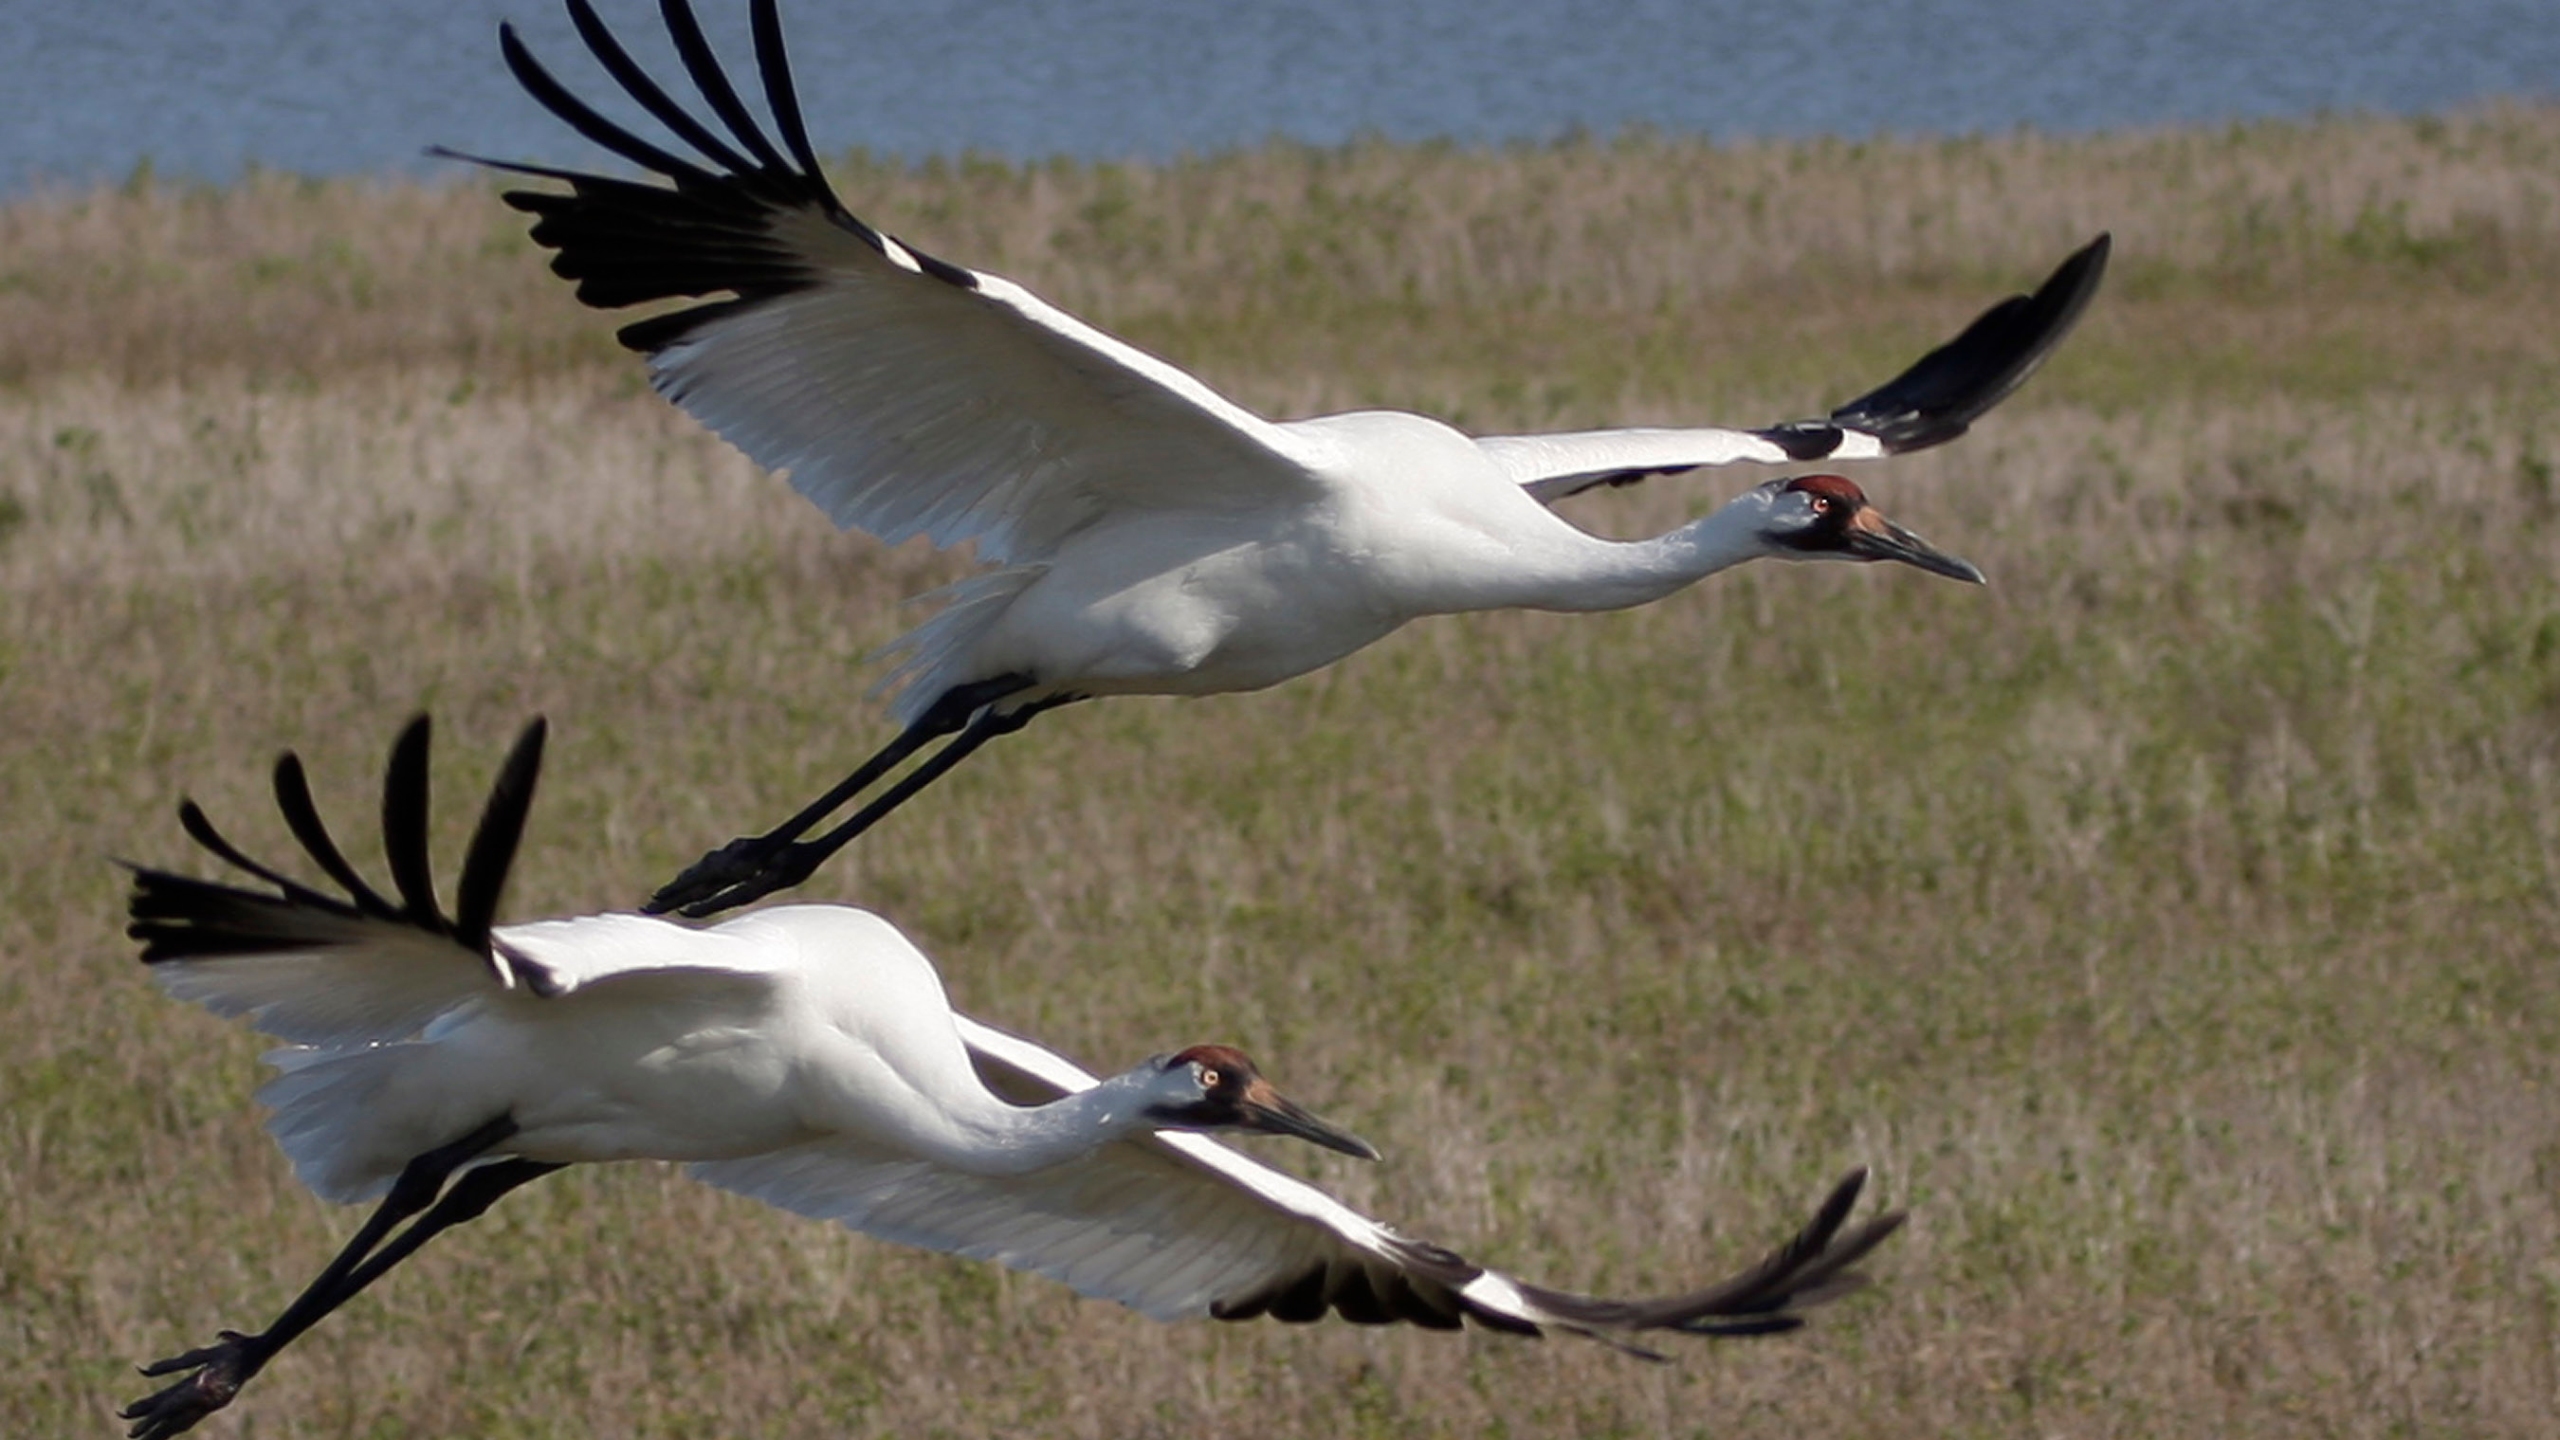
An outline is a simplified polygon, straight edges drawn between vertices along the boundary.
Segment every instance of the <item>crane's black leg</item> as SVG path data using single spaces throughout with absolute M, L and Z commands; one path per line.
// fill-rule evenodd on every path
M 782 824 L 760 836 L 738 838 L 708 853 L 656 892 L 643 908 L 649 914 L 677 911 L 697 917 L 724 910 L 805 879 L 818 863 L 894 807 L 896 801 L 869 805 L 849 828 L 840 827 L 805 866 L 793 869 L 808 847 L 792 844 L 832 812 L 881 780 L 934 739 L 957 733 L 963 737 L 989 705 L 1035 684 L 1029 676 L 1008 675 L 952 688 L 940 697 L 920 718 L 837 785 Z M 948 746 L 917 770 L 939 776 L 960 758 L 956 755 L 936 768 Z M 903 784 L 889 793 L 902 800 L 922 787 L 922 783 Z M 1016 711 L 1024 716 L 1055 701 Z M 746 891 L 740 898 L 723 898 L 736 889 Z
M 1087 697 L 1057 694 L 1002 713 L 984 708 L 961 732 L 842 824 L 813 840 L 781 845 L 770 852 L 757 874 L 715 890 L 683 906 L 682 915 L 699 919 L 803 882 L 821 863 L 993 738 L 1022 729 L 1034 715 Z
M 413 1159 L 365 1225 L 265 1331 L 252 1336 L 224 1330 L 216 1343 L 141 1367 L 147 1377 L 188 1371 L 181 1379 L 119 1412 L 119 1418 L 134 1422 L 128 1433 L 135 1440 L 160 1440 L 183 1432 L 228 1403 L 283 1347 L 366 1287 L 439 1231 L 477 1216 L 501 1194 L 560 1166 L 512 1158 L 468 1172 L 438 1201 L 437 1195 L 454 1172 L 516 1132 L 514 1121 L 503 1116 L 456 1141 Z M 386 1245 L 383 1241 L 402 1221 L 424 1210 L 418 1221 Z
M 654 894 L 642 909 L 658 915 L 681 909 L 688 914 L 708 914 L 744 902 L 732 901 L 703 910 L 701 906 L 723 891 L 762 878 L 797 839 L 838 808 L 879 781 L 932 740 L 965 730 L 976 712 L 1035 683 L 1029 676 L 1007 675 L 956 687 L 942 694 L 922 716 L 843 780 L 781 825 L 761 835 L 738 838 L 707 853 Z M 779 884 L 754 892 L 762 895 Z

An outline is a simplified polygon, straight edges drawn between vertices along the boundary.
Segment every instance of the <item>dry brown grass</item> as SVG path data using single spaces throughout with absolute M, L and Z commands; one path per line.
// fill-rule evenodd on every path
M 965 1007 L 1105 1066 L 1188 1039 L 1229 1038 L 1388 1151 L 1380 1167 L 1279 1153 L 1386 1215 L 1542 1278 L 1607 1288 L 1669 1284 L 1766 1242 L 1838 1170 L 1862 1161 L 1915 1217 L 1879 1287 L 1798 1337 L 1640 1365 L 1591 1346 L 1272 1327 L 1157 1327 L 1033 1282 L 843 1236 L 632 1166 L 529 1189 L 312 1336 L 215 1434 L 2540 1435 L 2560 1394 L 2560 1027 L 2548 938 L 2560 916 L 2560 496 L 2553 492 L 2557 112 L 2469 117 L 2091 139 L 1717 149 L 1647 140 L 1558 152 L 1272 152 L 1162 170 L 848 169 L 845 188 L 926 248 L 1007 270 L 1135 332 L 1270 408 L 1425 402 L 1486 425 L 1798 413 L 1882 372 L 2101 225 L 2119 232 L 2119 275 L 2061 362 L 1966 443 L 1877 474 L 1889 508 L 1994 573 L 1980 594 L 1914 577 L 1761 566 L 1624 617 L 1501 616 L 1426 624 L 1333 671 L 1257 697 L 1079 706 L 989 751 L 812 887 L 882 908 L 926 941 Z M 878 735 L 858 661 L 952 560 L 838 537 L 654 400 L 479 192 L 256 183 L 235 192 L 56 198 L 0 210 L 0 686 L 10 725 L 0 764 L 0 1003 L 16 1024 L 0 1087 L 0 1409 L 29 1434 L 107 1433 L 135 1361 L 267 1314 L 351 1225 L 296 1190 L 246 1104 L 257 1043 L 150 993 L 118 932 L 118 856 L 176 861 L 179 793 L 273 850 L 264 765 L 293 744 L 352 824 L 395 725 L 432 706 L 463 796 L 533 709 L 559 727 L 515 913 L 625 905 L 702 846 L 772 814 Z M 1626 531 L 1693 513 L 1739 480 L 1602 498 L 1584 517 Z

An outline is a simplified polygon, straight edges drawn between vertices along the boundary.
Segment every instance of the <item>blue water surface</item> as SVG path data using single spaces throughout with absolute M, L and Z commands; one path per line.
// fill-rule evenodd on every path
M 813 133 L 826 151 L 860 146 L 904 158 L 979 152 L 1006 157 L 1161 158 L 1249 145 L 1277 135 L 1327 145 L 1365 134 L 1496 144 L 1634 127 L 1727 137 L 2095 130 L 2348 111 L 2433 112 L 2504 95 L 2544 100 L 2560 93 L 2560 10 L 2549 0 L 1957 0 L 1736 2 L 1732 0 L 1279 0 L 1249 5 L 1177 0 L 971 0 L 943 4 L 787 0 L 784 16 Z M 511 157 L 590 163 L 597 157 L 518 92 L 498 61 L 494 30 L 503 17 L 585 94 L 601 81 L 552 0 L 136 0 L 111 6 L 0 0 L 1 189 L 118 179 L 146 161 L 160 174 L 223 180 L 252 164 L 309 174 L 426 170 L 430 142 Z M 652 4 L 596 0 L 636 53 L 676 73 Z M 699 0 L 707 29 L 740 67 L 749 56 L 743 0 Z

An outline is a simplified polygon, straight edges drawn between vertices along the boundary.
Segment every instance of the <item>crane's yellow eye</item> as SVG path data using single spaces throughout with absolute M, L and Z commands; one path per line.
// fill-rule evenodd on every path
M 1199 1080 L 1203 1087 L 1209 1089 L 1215 1089 L 1221 1082 L 1220 1072 L 1213 1068 L 1202 1068 L 1199 1073 Z

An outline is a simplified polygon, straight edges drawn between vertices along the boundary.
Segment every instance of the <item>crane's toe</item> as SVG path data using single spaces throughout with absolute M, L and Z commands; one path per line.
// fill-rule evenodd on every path
M 257 1368 L 252 1338 L 226 1330 L 216 1344 L 192 1350 L 140 1368 L 143 1375 L 153 1377 L 187 1371 L 182 1378 L 118 1411 L 118 1418 L 133 1422 L 128 1432 L 129 1440 L 159 1440 L 186 1432 L 208 1416 L 228 1405 Z
M 816 844 L 799 843 L 774 846 L 769 859 L 757 869 L 731 880 L 724 878 L 720 883 L 699 887 L 671 903 L 682 907 L 677 912 L 688 918 L 703 918 L 743 905 L 805 882 L 833 850 Z M 664 913 L 657 903 L 685 882 L 682 876 L 651 902 L 653 911 Z
M 791 847 L 785 840 L 769 835 L 737 838 L 707 853 L 656 892 L 644 908 L 648 913 L 662 914 L 680 910 L 691 915 L 696 907 L 730 889 L 765 876 L 777 856 Z

